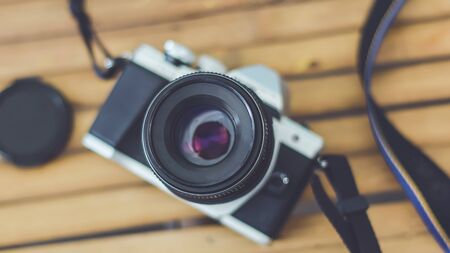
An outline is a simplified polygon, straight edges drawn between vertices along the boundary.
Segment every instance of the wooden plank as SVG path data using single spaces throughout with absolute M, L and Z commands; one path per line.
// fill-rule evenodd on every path
M 0 204 L 13 201 L 31 199 L 37 197 L 74 193 L 106 189 L 114 187 L 138 185 L 142 184 L 141 180 L 115 163 L 87 151 L 77 153 L 64 155 L 53 161 L 35 169 L 18 169 L 14 165 L 4 162 L 0 164 L 1 171 L 0 184 Z
M 47 83 L 52 85 L 61 92 L 70 102 L 73 107 L 77 109 L 99 107 L 105 100 L 116 81 L 117 80 L 103 80 L 98 78 L 92 70 L 85 70 L 83 71 L 78 71 L 67 73 L 52 75 L 46 75 L 41 78 Z M 2 80 L 0 83 L 0 90 L 2 90 L 11 84 L 14 80 Z
M 65 162 L 65 167 L 56 172 L 56 167 L 49 165 L 38 173 L 31 171 L 29 175 L 21 171 L 13 171 L 13 168 L 0 168 L 4 172 L 0 181 L 1 198 L 26 197 L 37 197 L 44 194 L 55 196 L 25 201 L 0 204 L 0 223 L 3 227 L 0 231 L 0 245 L 29 242 L 67 236 L 76 236 L 85 233 L 90 233 L 143 225 L 179 219 L 191 218 L 199 216 L 198 212 L 153 187 L 143 184 L 137 179 L 116 166 L 102 162 L 100 157 L 92 157 L 85 153 L 85 157 L 75 157 L 69 161 Z M 360 191 L 364 194 L 401 190 L 393 176 L 379 155 L 350 156 L 350 160 Z M 435 148 L 427 150 L 450 175 L 450 156 L 446 155 L 450 152 L 450 145 L 445 148 Z M 308 189 L 301 201 L 312 201 L 311 189 Z M 99 186 L 117 186 L 109 189 L 99 190 Z M 88 167 L 92 171 L 88 171 L 82 167 Z M 92 163 L 87 166 L 86 161 Z
M 377 72 L 373 81 L 373 93 L 379 104 L 384 106 L 404 104 L 450 98 L 450 89 L 448 89 L 448 82 L 450 74 L 447 70 L 450 69 L 450 61 L 444 61 L 435 63 L 423 64 L 414 66 L 395 68 Z M 346 74 L 327 77 L 322 77 L 303 80 L 293 81 L 289 83 L 290 106 L 291 114 L 301 116 L 319 114 L 341 111 L 352 110 L 365 107 L 364 96 L 360 81 L 356 74 Z
M 189 206 L 169 197 L 164 193 L 152 187 L 144 185 L 111 190 L 71 195 L 63 195 L 59 197 L 35 202 L 31 201 L 15 204 L 0 206 L 0 219 L 1 223 L 0 236 L 0 246 L 16 243 L 50 239 L 57 237 L 72 236 L 115 229 L 162 222 L 189 217 L 199 216 L 200 214 Z
M 102 34 L 102 38 L 106 41 L 113 52 L 118 53 L 133 49 L 141 43 L 149 43 L 160 48 L 164 41 L 170 38 L 177 40 L 190 46 L 197 51 L 213 53 L 223 59 L 232 67 L 255 63 L 265 63 L 286 74 L 311 73 L 353 67 L 358 35 L 357 30 L 352 30 L 348 33 L 332 35 L 305 40 L 300 39 L 293 41 L 278 34 L 273 35 L 285 42 L 264 44 L 253 47 L 261 38 L 259 27 L 264 27 L 264 23 L 256 28 L 252 24 L 245 13 L 239 20 L 233 16 L 222 15 L 189 21 L 176 23 L 106 32 Z M 38 75 L 64 72 L 88 68 L 89 64 L 86 51 L 79 37 L 72 36 L 55 39 L 11 44 L 0 46 L 0 52 L 3 56 L 0 60 L 0 79 L 11 79 L 17 76 L 30 75 Z M 445 43 L 450 36 L 446 32 L 449 28 L 450 21 L 445 20 L 416 25 L 410 25 L 400 28 L 389 37 L 386 43 L 386 47 L 397 47 L 401 46 L 402 50 L 394 54 L 387 50 L 381 52 L 383 62 L 424 58 L 448 55 L 450 51 L 450 43 Z M 305 15 L 306 21 L 297 23 L 311 24 L 319 20 L 327 20 L 320 16 Z M 320 26 L 316 32 L 342 29 L 342 27 L 334 27 Z M 344 13 L 341 18 L 352 16 L 353 12 L 338 12 L 334 13 Z M 236 48 L 244 45 L 252 45 L 252 48 Z M 299 34 L 289 34 L 290 38 L 297 38 Z M 346 4 L 352 9 L 354 1 L 347 0 L 353 4 Z M 289 5 L 285 9 L 289 10 L 293 6 Z M 217 24 L 221 24 L 221 29 L 217 29 Z M 313 14 L 315 9 L 310 9 Z
M 243 66 L 251 64 L 264 64 L 273 68 L 286 75 L 293 75 L 308 74 L 340 70 L 349 70 L 355 68 L 356 64 L 358 43 L 359 43 L 359 33 L 354 31 L 335 35 L 305 40 L 258 45 L 238 50 L 218 50 L 213 54 L 222 59 L 229 67 Z M 446 20 L 393 28 L 390 34 L 386 39 L 382 47 L 378 58 L 381 64 L 405 62 L 421 59 L 428 59 L 450 55 L 450 34 L 446 32 L 450 29 L 450 19 Z
M 425 233 L 418 233 L 420 234 L 395 237 L 391 237 L 383 238 L 382 244 L 383 252 L 402 252 L 421 253 L 425 252 L 430 253 L 438 253 L 442 252 L 440 248 L 436 246 L 435 242 L 431 236 Z M 318 245 L 314 247 L 302 249 L 301 253 L 345 253 L 349 252 L 343 243 L 338 243 L 336 244 L 322 245 Z M 284 249 L 276 252 L 291 253 L 299 252 L 299 248 L 293 247 L 293 249 Z
M 117 80 L 102 80 L 97 77 L 93 71 L 90 70 L 86 71 L 79 71 L 66 74 L 58 75 L 44 76 L 44 80 L 53 85 L 66 96 L 75 108 L 98 107 L 104 102 L 116 81 Z
M 194 252 L 198 253 L 205 252 L 211 253 L 228 252 L 281 252 L 346 252 L 336 233 L 322 214 L 317 214 L 293 218 L 279 240 L 275 241 L 272 245 L 265 247 L 259 246 L 221 226 L 214 225 L 191 228 L 173 231 L 142 233 L 130 235 L 49 245 L 6 251 L 11 253 L 56 252 L 106 252 L 143 251 L 172 252 Z M 377 205 L 368 210 L 381 244 L 383 252 L 398 252 L 406 249 L 410 252 L 441 252 L 431 237 L 427 234 L 424 226 L 410 204 L 404 202 L 393 204 Z
M 433 253 L 439 253 L 443 251 L 439 248 L 436 244 L 432 237 L 426 233 L 418 233 L 420 234 L 402 236 L 396 237 L 388 237 L 382 239 L 382 248 L 383 252 L 393 252 L 391 253 L 399 252 L 424 253 L 422 252 Z M 343 243 L 338 243 L 334 244 L 320 245 L 304 248 L 300 248 L 302 253 L 345 253 L 349 252 Z M 278 250 L 275 252 L 292 253 L 299 252 L 298 246 L 286 249 Z M 272 252 L 269 246 L 268 252 Z
M 96 0 L 87 2 L 87 7 L 93 18 L 96 28 L 100 31 L 137 26 L 147 26 L 154 23 L 165 22 L 232 9 L 240 9 L 237 14 L 230 14 L 228 22 L 246 22 L 252 24 L 253 30 L 257 30 L 262 38 L 276 38 L 293 35 L 299 32 L 306 33 L 327 29 L 328 31 L 359 26 L 365 18 L 365 11 L 369 8 L 371 1 L 367 0 L 355 1 L 344 0 L 334 1 L 312 1 L 299 4 L 292 4 L 254 10 L 256 6 L 260 6 L 264 4 L 282 2 L 271 0 L 242 0 L 220 1 L 216 0 L 188 1 L 168 1 L 164 0 L 150 1 L 141 0 L 132 2 Z M 3 32 L 0 36 L 2 42 L 61 36 L 76 33 L 76 27 L 68 11 L 67 2 L 54 0 L 40 0 L 38 1 L 18 1 L 14 4 L 3 6 L 0 10 L 0 28 Z M 415 20 L 445 17 L 450 14 L 450 4 L 444 0 L 433 0 L 425 2 L 416 0 L 407 4 L 404 11 L 400 15 L 401 22 L 411 22 Z M 27 19 L 19 18 L 18 14 L 28 17 Z M 252 10 L 245 10 L 249 7 L 253 7 Z M 319 18 L 324 16 L 328 19 Z
M 411 110 L 396 111 L 388 113 L 389 117 L 402 133 L 417 145 L 430 146 L 442 146 L 450 143 L 448 125 L 450 125 L 450 105 L 444 105 L 440 106 L 434 106 Z M 324 138 L 325 142 L 325 147 L 324 152 L 329 152 L 350 153 L 374 150 L 376 146 L 371 133 L 367 116 L 363 114 L 358 116 L 324 120 L 319 121 L 309 122 L 309 127 Z
M 180 1 L 154 0 L 150 1 L 142 0 L 137 1 L 103 0 L 86 1 L 87 9 L 93 19 L 95 26 L 98 30 L 106 30 L 164 22 L 186 18 L 192 16 L 203 15 L 234 8 L 246 8 L 252 6 L 254 7 L 272 1 L 270 0 L 231 0 L 227 1 L 213 0 L 190 0 Z M 50 0 L 36 0 L 34 1 L 15 1 L 15 4 L 2 5 L 0 9 L 0 29 L 2 32 L 0 36 L 0 42 L 11 42 L 21 40 L 33 40 L 41 38 L 62 36 L 76 34 L 78 31 L 74 21 L 69 11 L 69 6 L 68 1 Z
M 74 127 L 71 138 L 69 140 L 67 149 L 71 149 L 78 150 L 83 148 L 82 145 L 82 140 L 83 136 L 87 133 L 93 122 L 94 121 L 97 114 L 97 110 L 84 110 L 75 113 Z

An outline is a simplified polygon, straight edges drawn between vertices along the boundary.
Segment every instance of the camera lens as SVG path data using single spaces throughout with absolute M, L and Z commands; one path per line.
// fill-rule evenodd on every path
M 186 126 L 182 133 L 180 147 L 180 149 L 183 155 L 188 161 L 201 166 L 206 166 L 214 164 L 224 159 L 230 150 L 234 141 L 234 126 L 229 116 L 221 110 L 217 109 L 200 110 L 199 108 L 193 108 L 182 121 L 181 125 L 185 124 Z
M 170 83 L 158 93 L 150 104 L 145 116 L 142 129 L 142 142 L 144 152 L 151 169 L 166 187 L 176 195 L 192 202 L 213 204 L 226 202 L 243 195 L 252 189 L 264 176 L 269 166 L 271 160 L 273 144 L 273 137 L 272 128 L 257 97 L 244 86 L 235 80 L 219 74 L 207 73 L 194 73 L 178 79 Z

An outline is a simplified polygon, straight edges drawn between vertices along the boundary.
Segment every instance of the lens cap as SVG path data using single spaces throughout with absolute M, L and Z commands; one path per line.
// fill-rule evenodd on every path
M 62 95 L 59 91 L 44 82 L 38 78 L 32 78 L 18 79 L 11 85 L 0 93 L 0 151 L 4 158 L 17 165 L 23 167 L 36 166 L 44 163 L 54 158 L 62 152 L 68 141 L 72 129 L 73 115 L 71 106 Z

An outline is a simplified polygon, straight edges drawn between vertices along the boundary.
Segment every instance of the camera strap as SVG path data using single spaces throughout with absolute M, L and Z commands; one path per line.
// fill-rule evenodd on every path
M 450 179 L 429 157 L 403 136 L 387 118 L 384 111 L 375 101 L 371 93 L 372 76 L 375 65 L 376 58 L 384 38 L 406 0 L 376 0 L 362 32 L 358 63 L 358 72 L 364 89 L 368 116 L 370 121 L 371 129 L 380 151 L 391 170 L 401 185 L 427 227 L 438 243 L 446 252 L 450 252 L 449 240 L 450 228 Z
M 103 44 L 94 29 L 91 22 L 90 18 L 86 13 L 84 5 L 85 1 L 83 0 L 69 0 L 70 10 L 73 16 L 78 24 L 79 31 L 82 37 L 84 43 L 87 49 L 91 62 L 93 68 L 97 76 L 102 79 L 109 79 L 115 76 L 119 71 L 123 69 L 126 59 L 119 57 L 113 57 Z M 105 58 L 105 62 L 104 67 L 100 66 L 97 62 L 94 50 L 94 45 L 96 45 L 101 52 Z
M 408 196 L 430 232 L 445 252 L 450 252 L 449 242 L 450 222 L 450 179 L 438 166 L 419 149 L 404 137 L 387 118 L 384 111 L 374 100 L 371 90 L 371 81 L 376 58 L 384 38 L 406 0 L 376 0 L 372 8 L 362 32 L 358 62 L 358 73 L 362 82 L 365 94 L 368 116 L 370 121 L 371 129 L 379 149 L 388 165 Z M 311 182 L 314 194 L 319 205 L 340 236 L 351 253 L 365 252 L 381 252 L 376 237 L 366 213 L 368 206 L 367 201 L 358 193 L 349 164 L 344 156 L 323 156 L 319 161 L 319 166 L 324 170 L 327 177 L 336 192 L 337 198 L 337 204 L 333 203 L 326 193 L 318 176 L 314 175 Z
M 381 253 L 376 236 L 366 212 L 369 206 L 367 200 L 359 194 L 350 166 L 346 157 L 341 155 L 324 155 L 319 158 L 318 165 L 324 172 L 336 193 L 337 200 L 336 204 L 329 198 L 317 174 L 312 175 L 311 184 L 315 198 L 321 209 L 333 226 L 350 252 L 353 253 Z

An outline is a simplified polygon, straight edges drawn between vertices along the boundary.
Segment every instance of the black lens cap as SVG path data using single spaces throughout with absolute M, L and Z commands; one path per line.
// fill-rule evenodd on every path
M 54 158 L 62 152 L 68 141 L 72 130 L 73 115 L 71 106 L 58 90 L 47 84 L 38 78 L 33 77 L 15 80 L 10 86 L 0 93 L 0 150 L 1 154 L 4 158 L 17 165 L 23 167 L 35 166 L 40 165 Z

